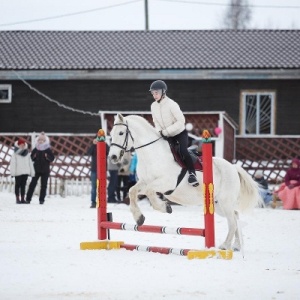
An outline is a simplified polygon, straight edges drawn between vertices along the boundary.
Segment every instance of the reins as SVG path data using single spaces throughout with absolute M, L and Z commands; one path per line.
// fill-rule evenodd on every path
M 159 138 L 146 144 L 139 146 L 140 147 L 132 148 L 136 150 L 137 149 L 139 149 L 154 143 L 163 137 L 159 137 Z
M 129 137 L 129 135 L 131 139 L 133 143 L 134 142 L 134 138 L 133 138 L 131 133 L 128 127 L 128 124 L 121 123 L 117 123 L 112 126 L 121 125 L 122 125 L 126 127 L 126 132 L 124 142 L 122 146 L 118 144 L 114 143 L 111 143 L 111 146 L 115 146 L 120 148 L 125 152 L 133 151 L 141 148 L 145 147 L 154 143 L 163 137 L 160 137 L 155 140 L 143 145 L 137 147 L 133 147 L 129 149 L 127 149 Z M 123 153 L 122 154 L 123 156 Z

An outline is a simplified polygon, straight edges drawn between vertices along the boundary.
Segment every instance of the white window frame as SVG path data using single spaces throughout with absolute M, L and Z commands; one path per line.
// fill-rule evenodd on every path
M 276 92 L 273 90 L 244 90 L 246 91 L 241 91 L 240 102 L 240 135 L 249 137 L 250 136 L 263 136 L 268 135 L 268 136 L 276 134 L 275 133 L 275 127 L 276 121 L 275 123 L 276 101 Z M 258 102 L 259 103 L 261 94 L 262 95 L 267 95 L 265 94 L 270 95 L 271 99 L 271 106 L 270 127 L 270 133 L 266 134 L 267 133 L 259 133 L 260 127 L 259 118 L 260 117 L 256 118 L 256 133 L 247 133 L 246 130 L 246 96 L 253 95 L 257 96 Z M 257 116 L 259 116 L 260 111 L 259 110 L 259 104 L 258 107 L 256 114 L 257 112 Z
M 1 99 L 0 97 L 0 103 L 11 103 L 12 101 L 12 86 L 9 84 L 0 84 L 0 90 L 6 90 L 7 88 L 8 92 L 8 96 L 7 99 Z

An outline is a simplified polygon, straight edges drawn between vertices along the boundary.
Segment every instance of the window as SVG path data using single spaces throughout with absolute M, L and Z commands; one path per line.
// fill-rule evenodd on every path
M 242 98 L 241 96 L 242 103 L 241 107 L 242 111 L 241 124 L 241 135 L 267 135 L 274 134 L 275 130 L 275 92 L 271 92 L 265 91 L 257 92 L 242 92 Z
M 11 103 L 12 99 L 12 92 L 11 85 L 1 85 L 0 83 L 0 103 Z

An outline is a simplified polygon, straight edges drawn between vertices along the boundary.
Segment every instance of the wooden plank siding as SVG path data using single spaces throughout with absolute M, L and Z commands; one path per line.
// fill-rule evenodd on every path
M 276 90 L 276 100 L 277 104 L 276 111 L 276 135 L 298 135 L 300 130 L 300 120 L 299 116 L 300 106 L 300 87 L 299 80 L 167 80 L 169 89 L 168 96 L 178 102 L 183 111 L 225 111 L 239 125 L 239 108 L 240 94 L 242 90 Z M 96 113 L 101 110 L 124 111 L 149 111 L 152 98 L 148 91 L 151 81 L 144 80 L 45 80 L 43 81 L 28 81 L 33 87 L 62 104 L 81 110 Z M 66 110 L 49 101 L 30 89 L 20 81 L 1 80 L 0 84 L 12 84 L 12 103 L 0 104 L 0 132 L 38 132 L 42 130 L 48 132 L 83 133 L 88 132 L 92 133 L 101 127 L 100 117 Z

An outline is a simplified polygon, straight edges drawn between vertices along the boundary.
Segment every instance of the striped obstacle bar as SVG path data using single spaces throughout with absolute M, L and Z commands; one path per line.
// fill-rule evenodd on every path
M 148 246 L 139 245 L 125 244 L 121 244 L 120 247 L 121 248 L 132 251 L 134 250 L 139 251 L 143 251 L 156 253 L 165 254 L 174 254 L 182 256 L 187 256 L 188 254 L 188 252 L 192 249 L 181 249 L 164 247 Z
M 123 249 L 130 250 L 143 251 L 164 254 L 173 254 L 183 256 L 187 256 L 188 259 L 192 259 L 197 258 L 202 259 L 216 257 L 216 258 L 220 258 L 228 260 L 232 259 L 232 250 L 202 250 L 184 249 L 172 248 L 164 247 L 148 246 L 138 245 L 124 244 L 120 244 L 120 248 L 125 248 Z
M 80 243 L 80 249 L 85 250 L 90 250 L 103 249 L 107 250 L 114 249 L 121 249 L 143 251 L 165 254 L 175 254 L 188 257 L 189 259 L 200 258 L 200 259 L 212 257 L 227 259 L 232 259 L 232 250 L 224 250 L 214 249 L 214 214 L 213 191 L 212 164 L 212 148 L 208 131 L 203 131 L 203 143 L 202 147 L 203 157 L 203 185 L 204 203 L 205 229 L 190 228 L 178 227 L 174 228 L 162 226 L 148 225 L 140 225 L 142 226 L 113 222 L 111 221 L 107 212 L 106 191 L 106 152 L 105 133 L 101 128 L 98 132 L 97 155 L 97 190 L 98 236 L 99 241 L 93 242 L 84 242 Z M 210 249 L 203 250 L 179 249 L 164 247 L 149 246 L 125 244 L 123 241 L 109 241 L 109 229 L 165 234 L 172 234 L 198 236 L 203 236 L 205 239 L 205 246 Z
M 175 228 L 162 226 L 148 225 L 141 225 L 141 226 L 124 223 L 119 223 L 113 222 L 105 221 L 100 223 L 101 228 L 120 230 L 132 231 L 145 232 L 151 233 L 170 234 L 184 235 L 199 236 L 204 236 L 204 229 L 191 228 L 179 227 Z

